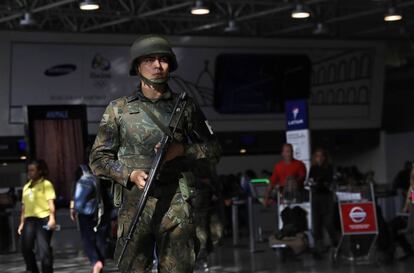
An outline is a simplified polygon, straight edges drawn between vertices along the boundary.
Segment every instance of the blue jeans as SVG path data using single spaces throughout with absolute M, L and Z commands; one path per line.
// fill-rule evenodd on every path
M 94 228 L 98 222 L 93 215 L 86 215 L 78 214 L 78 218 L 81 236 L 86 254 L 92 265 L 94 265 L 97 261 L 101 261 L 103 264 L 107 254 L 108 246 L 108 242 L 110 227 L 110 219 L 104 215 L 99 226 L 98 225 L 97 230 L 95 233 Z
M 34 250 L 35 244 L 38 251 L 38 254 L 41 260 L 42 273 L 53 273 L 53 262 L 52 249 L 50 245 L 51 240 L 53 232 L 44 229 L 43 226 L 48 223 L 48 217 L 44 218 L 29 217 L 24 219 L 24 225 L 21 239 L 23 256 L 26 264 L 26 269 L 28 272 L 37 273 L 39 272 L 36 262 Z

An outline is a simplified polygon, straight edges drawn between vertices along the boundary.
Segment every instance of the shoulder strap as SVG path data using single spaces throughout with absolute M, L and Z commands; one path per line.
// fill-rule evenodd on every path
M 144 103 L 140 103 L 140 107 L 148 116 L 159 128 L 162 131 L 167 135 L 172 138 L 173 138 L 173 136 L 171 130 L 160 121 L 155 115 Z M 174 114 L 173 112 L 172 114 Z
M 85 164 L 81 164 L 80 167 L 82 171 L 82 173 L 83 175 L 88 174 L 90 173 L 88 168 Z

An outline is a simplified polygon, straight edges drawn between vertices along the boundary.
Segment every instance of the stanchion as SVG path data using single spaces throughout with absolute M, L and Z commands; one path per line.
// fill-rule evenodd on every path
M 239 236 L 238 217 L 238 198 L 232 198 L 232 225 L 233 241 L 233 245 L 238 245 L 239 243 Z
M 253 203 L 253 199 L 250 195 L 247 200 L 248 204 L 248 209 L 249 227 L 249 242 L 250 252 L 253 253 L 256 251 L 255 240 L 255 229 L 254 222 Z

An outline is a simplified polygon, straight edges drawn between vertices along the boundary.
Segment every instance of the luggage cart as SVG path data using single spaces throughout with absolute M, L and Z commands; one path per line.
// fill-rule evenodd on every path
M 278 233 L 283 227 L 283 222 L 281 217 L 283 210 L 289 207 L 291 208 L 298 207 L 302 209 L 306 212 L 307 224 L 308 230 L 304 232 L 305 236 L 304 240 L 306 240 L 309 247 L 313 247 L 312 224 L 312 192 L 309 186 L 306 185 L 301 193 L 301 198 L 294 200 L 287 200 L 282 192 L 277 187 L 276 212 L 277 210 L 276 221 L 276 229 Z M 272 243 L 270 239 L 269 245 L 275 251 L 277 255 L 282 261 L 286 261 L 286 253 L 289 246 L 285 243 Z M 298 252 L 294 254 L 299 254 Z
M 274 232 L 275 221 L 269 221 L 269 218 L 272 218 L 276 213 L 275 208 L 271 207 L 264 207 L 264 199 L 266 191 L 269 185 L 269 180 L 266 178 L 259 178 L 257 179 L 251 179 L 249 185 L 249 196 L 247 197 L 247 201 L 249 224 L 249 244 L 250 252 L 253 253 L 263 251 L 266 249 L 266 245 L 261 244 L 266 242 L 268 236 Z
M 338 244 L 332 253 L 332 262 L 333 266 L 338 266 L 341 260 L 345 260 L 351 263 L 358 264 L 377 264 L 375 252 L 375 244 L 379 233 L 378 228 L 374 189 L 372 183 L 371 184 L 339 186 L 336 188 L 335 193 L 338 203 L 341 228 L 342 235 Z

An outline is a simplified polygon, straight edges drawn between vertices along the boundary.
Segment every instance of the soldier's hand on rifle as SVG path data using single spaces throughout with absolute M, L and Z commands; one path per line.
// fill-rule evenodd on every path
M 131 173 L 130 177 L 130 181 L 136 185 L 140 190 L 144 189 L 145 184 L 148 176 L 144 171 L 139 170 L 135 170 Z

